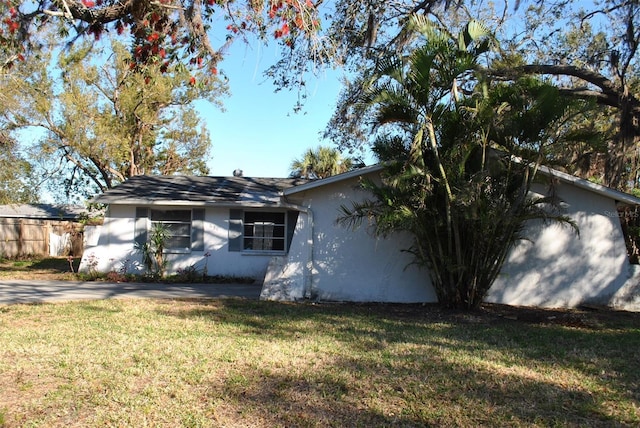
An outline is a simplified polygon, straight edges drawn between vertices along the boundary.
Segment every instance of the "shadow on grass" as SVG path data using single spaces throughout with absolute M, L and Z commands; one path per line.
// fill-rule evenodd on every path
M 424 418 L 403 413 L 399 409 L 389 410 L 384 406 L 370 405 L 375 399 L 371 394 L 363 395 L 359 386 L 342 379 L 318 373 L 308 373 L 302 376 L 293 374 L 269 373 L 259 369 L 230 373 L 222 387 L 210 386 L 208 400 L 227 403 L 231 408 L 242 407 L 243 411 L 258 414 L 264 422 L 263 426 L 309 427 L 381 427 L 396 426 L 419 427 L 425 426 Z
M 640 355 L 629 350 L 640 349 L 640 319 L 624 313 L 609 318 L 587 313 L 578 328 L 574 326 L 577 312 L 572 312 L 566 324 L 554 323 L 563 312 L 534 320 L 529 316 L 514 320 L 494 311 L 467 313 L 442 310 L 434 306 L 404 305 L 299 304 L 232 300 L 201 302 L 185 310 L 163 309 L 162 314 L 184 318 L 194 317 L 232 326 L 242 334 L 293 344 L 305 338 L 318 338 L 332 349 L 319 349 L 307 368 L 285 374 L 253 366 L 244 366 L 228 374 L 223 391 L 212 390 L 213 395 L 235 399 L 262 414 L 271 412 L 278 415 L 277 424 L 307 426 L 409 426 L 501 425 L 522 426 L 536 425 L 589 426 L 632 425 L 640 421 L 637 404 L 640 399 Z M 297 422 L 281 420 L 288 414 Z
M 51 273 L 66 273 L 71 272 L 69 261 L 66 257 L 62 258 L 58 257 L 51 257 L 49 258 L 26 260 L 3 260 L 0 264 L 0 271 L 11 272 L 22 272 L 27 273 L 35 271 L 48 271 Z M 74 272 L 77 272 L 79 266 L 82 258 L 76 257 L 72 261 Z
M 541 382 L 515 374 L 499 374 L 482 371 L 429 356 L 423 367 L 415 367 L 415 362 L 403 362 L 399 356 L 390 360 L 390 367 L 379 367 L 374 358 L 339 358 L 332 362 L 331 369 L 295 374 L 274 373 L 256 368 L 244 368 L 228 374 L 223 387 L 209 386 L 209 399 L 217 402 L 224 401 L 269 419 L 272 426 L 360 426 L 364 427 L 399 426 L 417 427 L 428 426 L 605 426 L 630 424 L 631 420 L 621 421 L 609 415 L 605 406 L 601 405 L 602 398 L 578 389 L 567 388 L 548 382 Z

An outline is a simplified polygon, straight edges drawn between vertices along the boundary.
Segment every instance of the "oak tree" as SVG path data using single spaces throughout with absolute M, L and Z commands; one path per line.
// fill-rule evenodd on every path
M 309 0 L 249 0 L 243 1 L 221 0 L 39 0 L 28 2 L 5 0 L 0 5 L 1 26 L 0 43 L 7 53 L 0 67 L 10 67 L 17 59 L 22 59 L 44 47 L 41 37 L 43 32 L 56 31 L 58 43 L 68 44 L 87 36 L 98 41 L 108 33 L 127 37 L 132 36 L 130 48 L 135 63 L 142 67 L 150 63 L 171 61 L 200 66 L 207 65 L 211 73 L 217 73 L 217 65 L 231 42 L 247 33 L 252 33 L 262 37 L 274 38 L 289 46 L 301 36 L 312 34 L 319 24 L 316 15 L 316 6 Z
M 0 97 L 0 121 L 5 131 L 19 139 L 27 129 L 35 140 L 33 151 L 48 159 L 47 174 L 59 177 L 68 195 L 80 190 L 80 195 L 88 196 L 112 187 L 129 177 L 140 174 L 206 174 L 210 145 L 208 132 L 192 104 L 194 99 L 208 98 L 214 102 L 225 93 L 225 83 L 217 78 L 195 85 L 189 83 L 189 71 L 174 65 L 163 71 L 161 64 L 148 65 L 144 74 L 131 67 L 131 56 L 123 46 L 116 43 L 106 51 L 101 51 L 91 44 L 78 45 L 66 53 L 60 51 L 58 61 L 60 73 L 48 66 L 48 61 L 26 62 L 16 66 L 12 73 L 5 75 L 4 90 Z
M 586 175 L 599 169 L 603 182 L 614 187 L 640 187 L 640 159 L 635 148 L 640 142 L 640 112 L 638 47 L 640 43 L 640 6 L 636 0 L 606 0 L 602 2 L 527 0 L 500 3 L 482 2 L 472 0 L 460 2 L 414 1 L 385 2 L 380 0 L 370 0 L 365 2 L 337 1 L 327 32 L 336 49 L 337 56 L 352 72 L 325 136 L 349 148 L 363 144 L 368 138 L 350 126 L 349 106 L 359 97 L 367 72 L 389 57 L 399 53 L 406 53 L 414 47 L 415 37 L 402 26 L 415 14 L 441 24 L 452 37 L 471 19 L 478 19 L 501 37 L 501 51 L 478 67 L 484 67 L 493 79 L 512 82 L 525 75 L 541 76 L 558 86 L 563 94 L 591 103 L 591 118 L 587 120 L 583 114 L 574 129 L 600 130 L 601 140 L 577 145 L 562 156 L 550 153 L 550 162 L 564 161 L 567 168 L 580 163 L 575 160 L 591 159 L 583 169 Z M 597 158 L 605 158 L 601 166 L 594 165 Z

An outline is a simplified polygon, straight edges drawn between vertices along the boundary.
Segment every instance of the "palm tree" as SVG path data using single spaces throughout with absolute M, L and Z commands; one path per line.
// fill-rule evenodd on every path
M 541 139 L 547 126 L 563 114 L 565 106 L 554 88 L 537 82 L 523 81 L 516 85 L 491 88 L 486 80 L 475 72 L 478 57 L 489 48 L 492 39 L 484 27 L 472 21 L 454 43 L 423 19 L 415 19 L 412 25 L 426 37 L 426 42 L 408 57 L 394 58 L 378 69 L 359 101 L 362 117 L 373 121 L 376 134 L 374 150 L 387 165 L 382 184 L 364 180 L 363 185 L 374 197 L 363 202 L 341 207 L 343 212 L 338 222 L 355 228 L 368 219 L 375 219 L 375 235 L 385 236 L 398 231 L 409 232 L 413 238 L 409 251 L 415 264 L 427 268 L 440 303 L 446 307 L 475 308 L 480 304 L 499 273 L 509 250 L 516 241 L 522 238 L 527 220 L 537 218 L 568 220 L 552 209 L 557 201 L 552 197 L 531 199 L 529 192 L 544 143 Z M 538 133 L 523 127 L 536 113 Z M 526 162 L 511 162 L 512 154 L 529 155 Z M 553 114 L 539 106 L 542 102 L 557 109 Z
M 343 158 L 338 150 L 324 146 L 320 146 L 315 149 L 308 149 L 301 159 L 294 159 L 291 164 L 291 171 L 290 176 L 299 178 L 316 179 L 326 178 L 330 176 L 342 173 L 350 170 L 354 167 L 355 163 L 352 158 Z

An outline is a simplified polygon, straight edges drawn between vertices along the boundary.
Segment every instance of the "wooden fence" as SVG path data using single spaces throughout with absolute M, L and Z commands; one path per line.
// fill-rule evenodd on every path
M 0 257 L 15 258 L 34 256 L 44 257 L 73 255 L 75 257 L 81 257 L 83 250 L 83 226 L 79 223 L 66 221 L 30 219 L 2 218 L 0 222 Z

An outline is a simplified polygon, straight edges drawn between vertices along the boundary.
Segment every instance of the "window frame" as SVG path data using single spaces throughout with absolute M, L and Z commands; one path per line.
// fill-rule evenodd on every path
M 228 251 L 233 252 L 239 252 L 245 255 L 280 255 L 287 254 L 290 248 L 299 212 L 291 210 L 273 207 L 264 207 L 266 208 L 230 209 L 229 213 L 228 246 Z M 283 215 L 282 220 L 275 225 L 281 230 L 275 238 L 282 243 L 282 249 L 258 249 L 246 248 L 245 239 L 252 239 L 252 236 L 246 236 L 245 223 L 253 224 L 258 220 L 254 217 L 251 221 L 247 221 L 247 215 L 252 216 L 258 215 L 262 213 L 267 217 L 270 215 Z
M 242 252 L 262 254 L 267 253 L 277 253 L 281 254 L 287 252 L 287 244 L 286 240 L 287 234 L 287 212 L 276 210 L 271 211 L 261 210 L 243 210 L 242 248 Z M 281 222 L 270 221 L 269 217 L 276 217 L 274 216 L 283 217 Z M 276 242 L 281 243 L 281 249 L 277 248 L 274 249 Z M 271 230 L 271 236 L 265 233 L 270 226 Z M 247 233 L 248 227 L 254 234 L 248 235 Z M 256 233 L 256 226 L 259 226 L 258 230 L 262 229 L 261 232 Z M 281 233 L 276 233 L 277 230 L 281 230 Z M 259 241 L 260 245 L 256 245 Z M 259 218 L 262 214 L 262 219 Z M 271 248 L 264 248 L 266 246 Z
M 191 252 L 193 233 L 193 209 L 172 209 L 174 208 L 165 209 L 151 208 L 149 214 L 149 232 L 150 234 L 155 224 L 162 224 L 168 227 L 170 231 L 173 225 L 181 226 L 186 226 L 187 230 L 186 233 L 176 235 L 172 232 L 170 236 L 164 244 L 168 244 L 174 238 L 181 240 L 188 240 L 188 245 L 184 246 L 173 246 L 165 245 L 163 253 L 169 254 L 173 253 L 178 254 Z M 172 219 L 170 218 L 166 219 L 154 220 L 154 214 L 165 213 L 165 214 L 171 212 L 188 213 L 189 220 L 176 218 Z
M 136 214 L 134 240 L 136 245 L 141 246 L 147 243 L 154 224 L 164 223 L 188 225 L 188 232 L 179 235 L 180 239 L 185 240 L 188 238 L 188 246 L 173 246 L 165 248 L 163 253 L 168 254 L 184 254 L 196 251 L 204 251 L 204 230 L 205 208 L 164 207 L 136 207 Z M 162 212 L 166 212 L 176 211 L 189 212 L 189 221 L 186 220 L 186 215 L 183 215 L 183 219 L 174 220 L 170 219 L 154 219 L 154 213 Z

